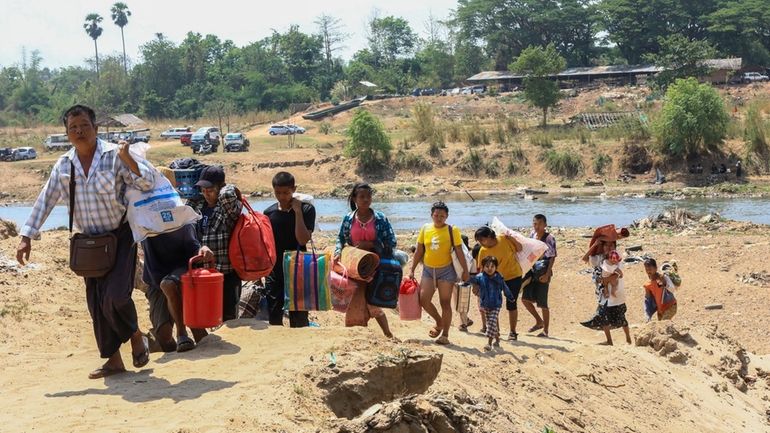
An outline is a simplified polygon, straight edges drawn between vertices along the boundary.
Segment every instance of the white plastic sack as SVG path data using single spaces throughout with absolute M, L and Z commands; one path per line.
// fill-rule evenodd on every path
M 142 191 L 131 186 L 127 187 L 125 195 L 128 202 L 127 218 L 133 233 L 134 241 L 139 242 L 146 238 L 175 230 L 187 224 L 197 222 L 201 217 L 190 207 L 185 205 L 178 193 L 163 174 L 155 172 L 155 182 L 153 188 L 147 191 Z
M 519 233 L 506 227 L 497 217 L 494 217 L 490 226 L 498 235 L 505 235 L 509 234 L 515 237 L 518 242 L 522 245 L 522 250 L 516 253 L 517 260 L 523 273 L 528 272 L 536 261 L 541 257 L 548 247 L 545 243 L 539 240 L 526 237 Z
M 297 192 L 293 193 L 292 197 L 304 203 L 306 203 L 312 205 L 314 204 L 314 198 L 312 195 L 301 193 Z
M 461 243 L 461 247 L 464 255 L 469 273 L 475 270 L 476 265 L 471 252 L 467 248 L 464 243 Z M 456 251 L 453 246 L 451 253 L 453 264 L 458 280 L 461 280 L 463 271 L 462 266 L 457 256 Z
M 138 156 L 142 159 L 146 159 L 147 152 L 151 146 L 150 144 L 142 141 L 138 141 L 130 145 L 130 152 Z

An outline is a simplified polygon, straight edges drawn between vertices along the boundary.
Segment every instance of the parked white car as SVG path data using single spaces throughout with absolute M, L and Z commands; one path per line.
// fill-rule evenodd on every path
M 761 82 L 766 81 L 770 81 L 770 77 L 768 75 L 764 75 L 757 72 L 745 72 L 742 77 L 742 81 L 745 83 Z
M 35 149 L 31 147 L 21 147 L 13 150 L 12 156 L 12 160 L 15 161 L 31 159 L 37 159 L 37 154 Z
M 288 124 L 287 127 L 294 131 L 295 134 L 304 134 L 306 131 L 306 129 L 300 126 L 292 124 Z
M 52 134 L 47 137 L 44 141 L 44 146 L 47 151 L 62 150 L 67 150 L 72 147 L 66 134 Z

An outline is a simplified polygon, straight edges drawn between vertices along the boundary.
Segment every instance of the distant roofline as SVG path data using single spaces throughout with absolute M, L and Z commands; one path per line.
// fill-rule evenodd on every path
M 582 76 L 595 76 L 632 75 L 652 75 L 663 71 L 665 68 L 652 65 L 612 65 L 608 66 L 582 67 L 568 68 L 557 74 L 549 75 L 549 78 L 572 78 Z M 473 82 L 477 82 L 499 80 L 509 80 L 522 79 L 526 77 L 525 75 L 517 74 L 507 71 L 483 71 L 472 76 L 466 79 L 466 81 Z M 709 59 L 704 61 L 705 65 L 719 69 L 740 70 L 742 63 L 742 58 L 729 58 L 725 59 Z

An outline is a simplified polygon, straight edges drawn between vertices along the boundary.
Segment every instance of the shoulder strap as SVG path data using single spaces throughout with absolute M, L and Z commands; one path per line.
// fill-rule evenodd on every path
M 70 159 L 70 171 L 69 194 L 69 231 L 71 235 L 73 227 L 73 218 L 75 199 L 75 194 L 76 186 L 75 175 L 76 175 L 73 161 Z

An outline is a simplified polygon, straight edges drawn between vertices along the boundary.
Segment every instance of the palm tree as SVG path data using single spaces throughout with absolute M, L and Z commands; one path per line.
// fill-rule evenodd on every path
M 95 50 L 96 67 L 97 75 L 97 79 L 99 76 L 99 61 L 98 54 L 97 39 L 102 35 L 103 28 L 98 25 L 103 19 L 100 15 L 95 13 L 91 13 L 86 16 L 85 21 L 86 21 L 83 26 L 88 36 L 92 38 L 94 42 Z
M 126 54 L 124 34 L 123 30 L 124 26 L 128 24 L 128 18 L 132 15 L 126 4 L 122 2 L 116 2 L 111 9 L 111 16 L 113 21 L 115 25 L 119 26 L 121 30 L 121 34 L 123 49 L 124 70 L 127 74 L 127 67 Z

